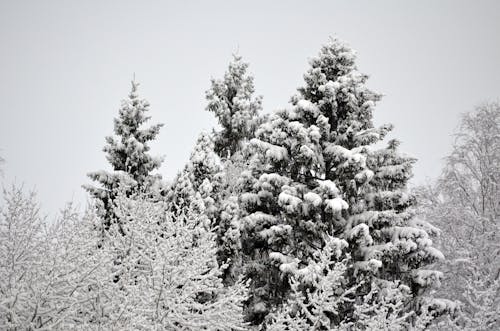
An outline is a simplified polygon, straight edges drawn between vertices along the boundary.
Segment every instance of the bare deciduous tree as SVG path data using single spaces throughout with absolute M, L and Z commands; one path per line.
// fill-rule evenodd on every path
M 464 314 L 462 323 L 472 330 L 489 330 L 494 325 L 498 326 L 500 322 L 500 159 L 500 103 L 494 102 L 481 105 L 473 112 L 463 115 L 451 154 L 446 159 L 446 163 L 441 176 L 436 184 L 420 190 L 424 215 L 435 222 L 441 230 L 440 248 L 448 258 L 442 266 L 447 275 L 442 288 L 443 294 L 459 299 L 464 303 Z

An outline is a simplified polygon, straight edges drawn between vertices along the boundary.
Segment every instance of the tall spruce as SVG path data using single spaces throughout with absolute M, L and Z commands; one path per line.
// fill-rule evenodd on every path
M 240 216 L 239 206 L 237 202 L 238 188 L 236 180 L 241 172 L 249 166 L 243 152 L 248 141 L 254 137 L 255 130 L 265 117 L 260 114 L 262 107 L 262 100 L 261 96 L 255 96 L 254 78 L 248 72 L 249 65 L 243 61 L 241 56 L 234 55 L 222 79 L 211 79 L 211 86 L 206 93 L 207 105 L 206 110 L 214 113 L 222 129 L 214 132 L 214 149 L 221 159 L 221 166 L 213 187 L 212 195 L 214 202 L 213 212 L 210 216 L 212 220 L 212 226 L 217 235 L 218 253 L 218 261 L 225 264 L 230 257 L 235 262 L 235 256 L 240 249 L 238 223 Z M 236 265 L 232 263 L 230 268 L 225 269 L 224 280 L 228 283 L 232 283 L 237 277 L 239 272 L 234 270 Z
M 106 157 L 112 168 L 110 172 L 102 170 L 89 173 L 89 177 L 99 185 L 84 185 L 85 189 L 96 199 L 103 218 L 103 229 L 108 229 L 111 223 L 114 223 L 117 219 L 113 211 L 113 203 L 120 192 L 128 196 L 135 193 L 151 194 L 161 186 L 161 175 L 151 173 L 161 165 L 162 158 L 152 156 L 148 153 L 150 149 L 148 142 L 154 140 L 163 124 L 155 124 L 145 129 L 140 127 L 151 118 L 147 114 L 150 104 L 144 99 L 140 99 L 138 93 L 138 83 L 132 80 L 132 89 L 127 99 L 123 99 L 118 118 L 114 118 L 114 132 L 117 137 L 110 136 L 106 137 L 106 144 L 102 151 L 106 152 Z
M 310 62 L 310 67 L 304 76 L 305 83 L 291 99 L 292 107 L 275 113 L 257 129 L 255 138 L 250 141 L 249 148 L 253 153 L 249 169 L 241 174 L 240 181 L 242 192 L 239 197 L 240 207 L 246 213 L 239 226 L 241 247 L 246 276 L 252 280 L 250 297 L 247 304 L 247 318 L 254 323 L 260 323 L 269 311 L 280 304 L 290 291 L 288 279 L 309 264 L 323 247 L 325 236 L 330 235 L 346 241 L 348 245 L 346 249 L 352 260 L 347 269 L 345 289 L 361 283 L 346 304 L 341 306 L 336 316 L 330 316 L 334 325 L 354 318 L 354 304 L 357 298 L 370 291 L 372 279 L 399 281 L 409 287 L 411 301 L 434 281 L 438 281 L 440 273 L 419 269 L 443 256 L 433 246 L 429 235 L 413 218 L 413 213 L 410 209 L 416 199 L 405 190 L 411 174 L 413 159 L 398 152 L 396 139 L 389 141 L 386 147 L 378 148 L 374 144 L 381 141 L 391 129 L 391 124 L 375 128 L 372 118 L 373 108 L 381 96 L 365 87 L 367 76 L 356 70 L 354 50 L 336 39 L 331 39 Z M 289 267 L 292 261 L 297 268 Z
M 227 71 L 222 79 L 212 79 L 210 88 L 206 93 L 206 97 L 208 101 L 207 110 L 215 113 L 222 130 L 216 133 L 215 142 L 215 149 L 219 156 L 224 159 L 228 159 L 240 150 L 243 142 L 252 138 L 259 121 L 259 113 L 262 107 L 261 104 L 262 98 L 253 96 L 255 91 L 254 84 L 254 78 L 247 73 L 248 63 L 243 62 L 242 57 L 237 55 L 233 55 L 233 59 L 230 63 Z

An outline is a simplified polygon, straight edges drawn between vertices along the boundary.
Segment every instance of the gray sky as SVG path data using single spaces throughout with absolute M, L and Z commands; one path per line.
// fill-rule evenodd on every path
M 85 175 L 89 171 L 108 168 L 103 153 L 104 137 L 112 132 L 113 119 L 117 114 L 121 99 L 128 94 L 133 73 L 141 83 L 140 94 L 151 102 L 152 121 L 166 123 L 153 147 L 153 153 L 167 156 L 160 173 L 170 179 L 183 165 L 200 130 L 209 130 L 215 123 L 213 116 L 205 110 L 204 91 L 208 88 L 210 77 L 221 77 L 233 52 L 237 50 L 250 63 L 258 94 L 263 95 L 265 112 L 287 106 L 289 98 L 301 84 L 308 58 L 315 55 L 330 35 L 337 35 L 358 51 L 358 68 L 371 76 L 368 86 L 386 95 L 374 113 L 376 123 L 392 122 L 396 126 L 392 136 L 402 140 L 401 150 L 418 158 L 414 182 L 419 183 L 439 175 L 443 157 L 449 152 L 452 139 L 450 135 L 457 126 L 459 115 L 485 100 L 497 99 L 500 95 L 500 1 L 199 1 L 0 1 L 0 154 L 5 158 L 3 183 L 20 182 L 37 189 L 44 211 L 52 213 L 72 199 L 84 205 L 86 195 L 79 185 L 89 182 Z

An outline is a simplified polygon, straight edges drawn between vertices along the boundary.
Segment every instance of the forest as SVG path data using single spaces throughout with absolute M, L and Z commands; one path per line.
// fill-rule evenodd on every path
M 91 201 L 82 212 L 69 202 L 54 220 L 47 219 L 41 211 L 36 192 L 19 185 L 2 182 L 5 194 L 0 206 L 0 330 L 430 330 L 500 330 L 500 103 L 486 101 L 462 116 L 439 178 L 424 185 L 409 185 L 416 159 L 401 151 L 399 140 L 386 138 L 394 126 L 373 124 L 382 95 L 367 88 L 368 75 L 358 71 L 355 52 L 347 43 L 331 37 L 311 59 L 302 81 L 285 109 L 264 111 L 247 62 L 239 55 L 234 55 L 224 74 L 208 83 L 205 108 L 220 124 L 210 132 L 201 132 L 187 163 L 173 179 L 164 178 L 158 170 L 164 159 L 151 154 L 150 145 L 164 127 L 149 116 L 150 104 L 140 96 L 140 84 L 134 80 L 113 121 L 114 134 L 105 138 L 103 151 L 112 171 L 89 171 L 87 183 L 82 183 Z

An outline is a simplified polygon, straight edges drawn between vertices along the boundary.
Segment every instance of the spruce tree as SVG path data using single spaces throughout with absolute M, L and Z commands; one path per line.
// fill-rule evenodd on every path
M 150 149 L 148 142 L 154 140 L 163 124 L 156 124 L 146 128 L 140 127 L 151 118 L 146 114 L 149 110 L 149 104 L 145 99 L 140 99 L 137 90 L 139 84 L 132 80 L 132 89 L 127 99 L 123 99 L 118 118 L 114 118 L 114 132 L 117 137 L 110 136 L 106 137 L 106 144 L 102 151 L 106 152 L 106 157 L 112 168 L 110 172 L 104 170 L 88 173 L 89 177 L 98 184 L 97 186 L 85 185 L 84 187 L 98 202 L 103 218 L 103 225 L 105 230 L 109 228 L 110 224 L 117 221 L 113 211 L 113 203 L 120 192 L 128 196 L 135 193 L 151 194 L 161 186 L 161 175 L 151 173 L 161 165 L 162 158 L 154 157 L 148 154 Z
M 221 172 L 222 168 L 221 162 L 219 156 L 214 151 L 214 140 L 212 136 L 202 131 L 197 140 L 195 146 L 190 156 L 190 158 L 186 168 L 190 175 L 195 190 L 199 190 L 205 180 L 212 182 L 216 181 L 219 173 Z
M 240 150 L 243 142 L 252 138 L 255 130 L 259 122 L 259 113 L 262 107 L 261 104 L 262 98 L 253 96 L 255 91 L 254 84 L 254 78 L 247 73 L 248 63 L 243 62 L 241 56 L 233 55 L 233 59 L 230 63 L 227 71 L 222 79 L 212 79 L 210 88 L 206 93 L 208 104 L 206 110 L 214 112 L 222 129 L 216 133 L 215 144 L 215 149 L 219 156 L 224 159 L 228 159 Z
M 411 298 L 418 296 L 439 274 L 429 271 L 420 272 L 419 268 L 441 258 L 442 254 L 434 248 L 427 232 L 417 224 L 410 209 L 415 200 L 406 190 L 406 184 L 410 177 L 413 159 L 397 152 L 398 142 L 392 139 L 386 147 L 378 148 L 373 144 L 381 141 L 391 129 L 390 124 L 375 128 L 372 117 L 373 108 L 381 96 L 365 87 L 367 76 L 357 71 L 354 52 L 342 42 L 332 39 L 322 47 L 319 55 L 310 61 L 310 67 L 304 76 L 305 84 L 291 100 L 291 108 L 276 112 L 256 130 L 256 137 L 250 141 L 249 148 L 253 154 L 248 171 L 243 172 L 240 179 L 242 192 L 239 197 L 240 205 L 246 215 L 239 226 L 245 276 L 253 280 L 246 315 L 253 323 L 260 323 L 271 308 L 280 304 L 290 290 L 288 279 L 296 269 L 282 267 L 293 260 L 299 266 L 306 266 L 323 246 L 325 236 L 330 235 L 346 241 L 349 246 L 345 249 L 353 261 L 348 265 L 345 288 L 362 281 L 364 285 L 357 288 L 359 295 L 370 292 L 371 278 L 399 281 L 411 288 Z M 333 325 L 354 318 L 352 304 L 341 305 L 338 315 L 331 317 Z
M 217 193 L 220 186 L 220 174 L 222 167 L 219 157 L 214 151 L 214 146 L 213 139 L 209 134 L 202 132 L 197 140 L 188 162 L 182 171 L 177 175 L 172 184 L 167 199 L 170 205 L 170 210 L 177 214 L 191 205 L 196 196 L 203 201 L 206 216 L 210 219 L 213 217 L 216 210 L 215 202 Z

